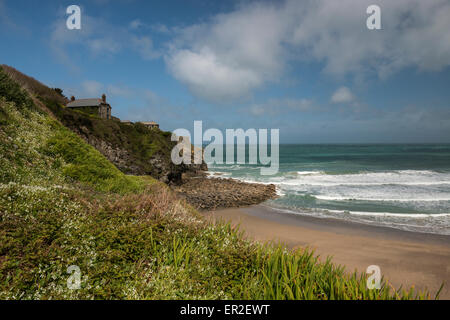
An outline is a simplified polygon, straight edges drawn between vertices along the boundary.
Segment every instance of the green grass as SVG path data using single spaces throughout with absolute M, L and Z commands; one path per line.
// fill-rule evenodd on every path
M 427 292 L 395 291 L 384 281 L 380 290 L 366 289 L 366 276 L 348 273 L 328 259 L 321 261 L 311 252 L 305 250 L 289 251 L 280 246 L 264 245 L 247 241 L 238 230 L 225 223 L 211 224 L 203 220 L 196 211 L 175 196 L 168 187 L 149 177 L 126 176 L 96 150 L 43 111 L 38 109 L 25 91 L 3 74 L 0 67 L 0 168 L 0 299 L 402 299 L 431 298 Z M 73 291 L 67 287 L 67 267 L 77 265 L 81 271 L 81 288 Z
M 151 177 L 139 176 L 127 176 L 118 169 L 94 148 L 86 143 L 78 136 L 42 111 L 38 111 L 26 92 L 19 87 L 15 82 L 11 81 L 4 72 L 0 72 L 0 114 L 5 122 L 2 127 L 0 164 L 4 169 L 0 175 L 2 183 L 15 182 L 24 183 L 22 182 L 41 184 L 71 182 L 83 183 L 98 191 L 119 193 L 142 192 L 147 185 L 156 182 Z
M 257 291 L 249 295 L 253 298 L 262 299 L 323 299 L 356 300 L 393 299 L 425 299 L 430 297 L 426 292 L 419 293 L 412 290 L 407 292 L 400 289 L 395 291 L 389 284 L 383 281 L 381 289 L 368 290 L 366 286 L 366 275 L 354 273 L 346 274 L 343 267 L 334 265 L 329 257 L 322 262 L 318 261 L 318 257 L 311 251 L 299 250 L 295 253 L 287 252 L 285 248 L 280 246 L 273 248 L 260 248 L 258 254 L 263 257 L 261 264 L 261 269 L 258 275 L 258 280 L 262 285 L 263 290 Z
M 161 177 L 162 171 L 154 167 L 149 159 L 156 158 L 160 160 L 176 174 L 169 175 L 176 180 L 186 168 L 171 166 L 170 151 L 176 143 L 171 141 L 171 133 L 157 129 L 151 130 L 139 123 L 131 124 L 124 124 L 117 120 L 106 120 L 90 113 L 63 107 L 69 101 L 61 93 L 44 85 L 35 79 L 24 74 L 9 66 L 0 65 L 0 95 L 13 102 L 19 107 L 25 104 L 27 108 L 34 107 L 33 102 L 22 88 L 25 88 L 41 103 L 67 128 L 80 133 L 80 128 L 84 129 L 83 134 L 103 141 L 115 148 L 124 151 L 130 156 L 122 160 L 127 163 L 119 168 L 126 174 L 134 173 L 128 168 L 133 167 L 134 171 L 139 170 L 138 175 L 151 175 L 157 179 Z M 0 124 L 3 116 L 0 112 Z
M 153 182 L 151 178 L 147 177 L 128 176 L 119 171 L 112 163 L 108 161 L 95 149 L 91 146 L 83 142 L 76 134 L 65 128 L 55 121 L 51 121 L 50 125 L 52 129 L 52 135 L 47 141 L 45 147 L 45 152 L 52 157 L 59 157 L 63 160 L 65 164 L 62 171 L 64 175 L 71 178 L 75 181 L 85 183 L 95 188 L 100 191 L 120 193 L 138 192 L 142 191 L 149 182 Z
M 21 182 L 37 180 L 41 185 L 46 180 L 52 184 L 58 175 L 58 183 L 76 182 L 83 183 L 98 191 L 121 193 L 137 193 L 143 191 L 147 185 L 156 182 L 151 177 L 139 176 L 128 176 L 120 171 L 94 148 L 86 143 L 82 139 L 53 119 L 41 113 L 26 109 L 19 111 L 13 103 L 0 100 L 1 110 L 8 118 L 8 124 L 4 125 L 1 145 L 2 155 L 0 159 L 0 164 L 6 169 L 2 171 L 2 182 Z
M 39 97 L 40 99 L 64 125 L 74 131 L 78 131 L 81 127 L 84 133 L 103 141 L 114 147 L 127 152 L 130 156 L 126 166 L 119 169 L 126 173 L 129 173 L 129 167 L 138 167 L 141 173 L 153 175 L 155 178 L 159 178 L 160 172 L 153 166 L 149 160 L 156 156 L 160 157 L 164 162 L 170 165 L 170 151 L 176 143 L 171 141 L 171 134 L 158 129 L 152 130 L 139 123 L 131 124 L 124 124 L 119 121 L 102 119 L 97 116 L 76 110 L 66 108 L 56 101 Z

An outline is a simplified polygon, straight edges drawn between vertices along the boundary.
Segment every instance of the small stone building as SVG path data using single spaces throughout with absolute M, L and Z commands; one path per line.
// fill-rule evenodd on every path
M 159 124 L 153 121 L 150 121 L 146 122 L 139 122 L 144 125 L 148 128 L 150 129 L 159 128 Z
M 106 96 L 107 95 L 103 94 L 101 99 L 96 98 L 84 99 L 76 99 L 72 95 L 71 101 L 67 105 L 68 108 L 75 108 L 78 110 L 91 114 L 97 115 L 102 118 L 107 119 L 111 119 L 111 107 L 106 101 Z

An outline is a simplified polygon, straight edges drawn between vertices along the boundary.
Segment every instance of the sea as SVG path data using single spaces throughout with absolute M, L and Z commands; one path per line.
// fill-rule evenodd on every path
M 248 164 L 248 151 L 246 155 L 246 163 L 236 164 L 209 164 L 209 174 L 212 177 L 234 178 L 242 181 L 276 185 L 279 198 L 263 203 L 275 210 L 290 214 L 339 219 L 366 224 L 382 226 L 417 232 L 450 235 L 450 144 L 285 144 L 279 146 L 279 170 L 277 174 L 269 176 L 261 175 L 261 164 Z

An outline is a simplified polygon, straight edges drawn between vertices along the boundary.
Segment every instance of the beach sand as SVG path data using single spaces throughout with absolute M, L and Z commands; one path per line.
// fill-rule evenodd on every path
M 283 243 L 290 248 L 305 247 L 311 248 L 324 259 L 331 255 L 335 263 L 345 266 L 347 271 L 365 271 L 369 265 L 379 265 L 382 275 L 396 288 L 403 284 L 404 289 L 414 285 L 416 289 L 428 288 L 434 297 L 442 282 L 446 282 L 439 299 L 450 299 L 450 236 L 410 232 L 386 227 L 373 226 L 333 219 L 296 215 L 278 211 L 263 205 L 257 205 L 248 207 L 216 210 L 202 213 L 207 217 L 214 220 L 222 220 L 229 221 L 234 225 L 240 225 L 241 230 L 245 231 L 247 237 L 260 241 L 273 241 Z

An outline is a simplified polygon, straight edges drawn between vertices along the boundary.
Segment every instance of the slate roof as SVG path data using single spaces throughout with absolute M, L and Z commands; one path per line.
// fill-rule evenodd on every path
M 78 107 L 95 106 L 99 106 L 104 102 L 100 99 L 96 98 L 92 98 L 90 99 L 79 99 L 71 102 L 67 104 L 67 107 Z
M 146 121 L 142 122 L 139 122 L 145 125 L 155 125 L 159 124 L 153 121 Z

